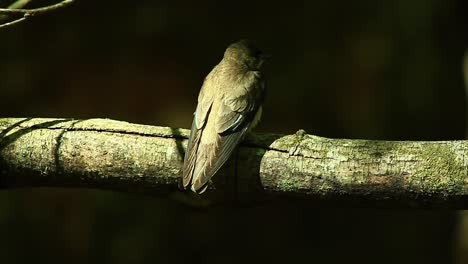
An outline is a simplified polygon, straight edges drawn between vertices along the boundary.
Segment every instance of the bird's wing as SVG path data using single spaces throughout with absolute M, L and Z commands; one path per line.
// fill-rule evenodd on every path
M 214 130 L 215 134 L 215 140 L 206 141 L 202 139 L 199 143 L 196 166 L 194 164 L 194 169 L 192 183 L 192 190 L 200 194 L 205 191 L 207 184 L 210 179 L 220 168 L 227 160 L 247 132 L 263 98 L 263 80 L 259 79 L 255 79 L 248 85 L 253 86 L 261 85 L 261 87 L 247 87 L 247 89 L 239 89 L 241 92 L 237 94 L 234 93 L 225 95 L 220 101 L 219 105 L 213 107 L 214 111 L 210 113 L 208 119 L 214 118 L 214 126 L 209 128 Z
M 213 102 L 213 98 L 205 94 L 204 89 L 205 89 L 203 85 L 200 93 L 198 102 L 197 106 L 192 123 L 189 139 L 184 159 L 183 174 L 182 180 L 183 188 L 186 189 L 190 184 L 197 161 L 197 157 L 198 149 L 203 130 L 206 124 L 207 118 L 211 108 Z

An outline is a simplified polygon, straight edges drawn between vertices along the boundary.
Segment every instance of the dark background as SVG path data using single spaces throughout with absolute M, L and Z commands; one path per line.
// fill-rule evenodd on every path
M 109 118 L 144 124 L 189 128 L 202 79 L 220 59 L 226 46 L 239 38 L 253 38 L 260 47 L 274 56 L 264 69 L 268 80 L 268 93 L 263 120 L 256 131 L 290 134 L 301 128 L 312 134 L 328 137 L 400 140 L 452 140 L 465 138 L 465 96 L 461 71 L 462 56 L 468 45 L 468 0 L 422 0 L 292 1 L 180 1 L 78 0 L 73 6 L 50 14 L 34 17 L 25 23 L 0 31 L 0 117 L 38 117 Z M 0 262 L 5 263 L 28 263 L 35 261 L 66 263 L 241 263 L 245 262 L 368 263 L 468 263 L 468 244 L 464 244 L 468 223 L 457 211 L 404 210 L 349 208 L 312 208 L 291 204 L 217 208 L 194 210 L 167 199 L 94 190 L 56 189 L 41 188 L 0 191 Z M 34 7 L 49 3 L 45 1 L 33 1 Z M 0 0 L 0 6 L 6 6 L 10 1 Z

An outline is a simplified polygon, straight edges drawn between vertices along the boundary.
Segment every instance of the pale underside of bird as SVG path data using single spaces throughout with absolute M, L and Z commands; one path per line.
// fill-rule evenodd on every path
M 221 62 L 215 66 L 205 79 L 199 94 L 197 107 L 193 119 L 187 150 L 185 155 L 182 179 L 182 185 L 184 189 L 190 189 L 197 193 L 203 193 L 206 189 L 210 180 L 228 159 L 250 129 L 254 127 L 261 117 L 262 110 L 261 106 L 264 96 L 265 83 L 259 70 L 265 58 L 261 52 L 249 40 L 241 40 L 230 45 L 227 49 Z

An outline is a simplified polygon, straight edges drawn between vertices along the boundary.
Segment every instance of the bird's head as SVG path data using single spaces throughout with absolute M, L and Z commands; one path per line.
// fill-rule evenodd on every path
M 253 41 L 245 39 L 243 39 L 229 45 L 224 54 L 224 58 L 230 60 L 234 60 L 235 62 L 240 63 L 247 66 L 249 70 L 259 70 L 265 61 L 271 57 L 270 55 L 261 52 L 255 45 Z

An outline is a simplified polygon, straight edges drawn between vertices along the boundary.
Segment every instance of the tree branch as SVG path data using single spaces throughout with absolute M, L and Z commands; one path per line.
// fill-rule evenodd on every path
M 308 135 L 301 131 L 293 135 L 256 134 L 251 136 L 243 143 L 238 152 L 214 178 L 206 195 L 201 195 L 215 201 L 237 199 L 243 201 L 293 198 L 307 202 L 316 201 L 341 205 L 376 206 L 407 206 L 467 208 L 468 186 L 468 141 L 404 142 L 338 139 L 331 139 Z M 19 187 L 44 186 L 73 187 L 88 187 L 163 195 L 176 192 L 188 133 L 185 129 L 140 125 L 104 119 L 75 120 L 69 119 L 15 118 L 2 118 L 0 122 L 0 186 L 5 189 Z
M 21 17 L 14 20 L 10 22 L 2 23 L 0 25 L 0 29 L 14 25 L 23 21 L 35 15 L 39 15 L 44 13 L 48 13 L 55 10 L 60 9 L 69 5 L 75 1 L 73 0 L 64 0 L 58 3 L 51 5 L 43 7 L 31 9 L 27 9 L 17 8 L 15 7 L 21 7 L 27 4 L 31 0 L 24 0 L 22 1 L 18 1 L 9 6 L 9 8 L 0 8 L 0 21 L 5 19 L 5 15 L 22 15 Z
M 21 17 L 19 18 L 9 22 L 3 23 L 0 24 L 0 29 L 7 27 L 9 27 L 22 22 L 26 20 L 26 17 Z
M 31 0 L 18 0 L 14 2 L 7 7 L 9 9 L 19 9 L 23 7 L 28 4 Z M 4 20 L 4 19 L 8 18 L 8 15 L 0 15 L 0 21 Z

